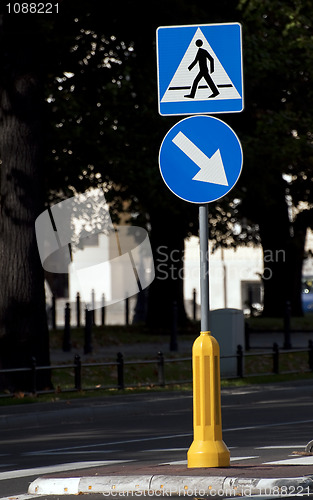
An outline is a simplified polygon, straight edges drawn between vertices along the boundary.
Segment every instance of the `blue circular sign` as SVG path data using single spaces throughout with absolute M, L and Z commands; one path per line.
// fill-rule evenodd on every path
M 224 122 L 214 117 L 208 116 L 192 116 L 182 120 L 172 127 L 165 137 L 160 147 L 159 160 L 160 171 L 164 181 L 170 190 L 181 199 L 194 203 L 207 203 L 212 202 L 226 195 L 236 183 L 241 173 L 243 157 L 240 141 L 234 131 Z

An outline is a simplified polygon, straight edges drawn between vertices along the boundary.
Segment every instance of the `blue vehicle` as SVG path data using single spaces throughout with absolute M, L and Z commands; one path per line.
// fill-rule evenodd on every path
M 307 278 L 303 281 L 302 292 L 302 302 L 303 312 L 305 313 L 309 313 L 309 312 L 313 313 L 313 277 L 311 278 Z

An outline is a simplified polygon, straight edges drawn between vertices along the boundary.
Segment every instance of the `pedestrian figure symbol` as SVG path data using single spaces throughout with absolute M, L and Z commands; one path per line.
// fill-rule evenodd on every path
M 216 97 L 220 93 L 213 80 L 209 74 L 214 72 L 214 59 L 207 50 L 201 48 L 204 42 L 199 38 L 195 43 L 197 47 L 199 47 L 195 58 L 192 63 L 187 67 L 190 72 L 193 68 L 193 67 L 199 64 L 199 72 L 193 82 L 190 94 L 185 95 L 184 97 L 189 98 L 194 98 L 199 84 L 202 78 L 204 78 L 213 93 L 207 98 L 212 98 Z M 207 59 L 210 64 L 210 69 L 209 71 L 208 66 Z
M 163 27 L 157 29 L 158 83 L 159 111 L 161 115 L 196 114 L 242 111 L 243 107 L 243 85 L 241 47 L 241 26 L 237 23 L 228 23 L 221 25 L 203 25 L 199 26 Z

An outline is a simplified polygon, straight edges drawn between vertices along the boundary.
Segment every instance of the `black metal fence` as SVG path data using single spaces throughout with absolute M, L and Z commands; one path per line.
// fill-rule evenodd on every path
M 277 343 L 274 343 L 271 350 L 264 351 L 250 352 L 244 353 L 242 346 L 238 344 L 237 351 L 237 377 L 241 378 L 245 377 L 244 362 L 245 358 L 257 357 L 270 358 L 272 367 L 272 369 L 270 372 L 254 373 L 249 373 L 249 376 L 263 376 L 269 374 L 282 374 L 299 373 L 299 370 L 281 370 L 281 362 L 282 356 L 285 356 L 287 354 L 300 354 L 302 353 L 307 354 L 307 363 L 306 372 L 313 372 L 313 340 L 308 340 L 308 349 L 280 349 Z
M 32 385 L 30 393 L 35 394 L 54 393 L 54 390 L 37 391 L 37 377 L 39 372 L 45 370 L 70 370 L 74 375 L 74 383 L 72 387 L 64 389 L 58 388 L 59 392 L 69 392 L 93 390 L 97 389 L 113 389 L 122 390 L 128 388 L 151 386 L 165 387 L 167 385 L 181 385 L 192 382 L 191 367 L 192 356 L 179 358 L 165 358 L 162 352 L 158 352 L 156 358 L 148 360 L 125 360 L 123 354 L 119 352 L 116 359 L 108 362 L 88 363 L 83 363 L 79 355 L 75 355 L 73 364 L 68 364 L 44 366 L 37 366 L 35 358 L 32 358 L 30 366 L 25 368 L 11 369 L 4 369 L 0 370 L 0 374 L 11 373 L 26 372 L 31 374 L 31 383 Z M 290 371 L 281 371 L 281 357 L 286 354 L 297 353 L 307 353 L 307 365 L 306 369 L 301 371 L 313 372 L 313 343 L 311 339 L 307 349 L 280 350 L 276 342 L 271 351 L 255 352 L 251 352 L 245 353 L 241 345 L 238 345 L 236 356 L 221 356 L 221 360 L 228 358 L 237 358 L 237 373 L 231 378 L 244 378 L 245 376 L 260 376 L 269 374 L 280 374 L 291 373 Z M 84 382 L 82 374 L 84 368 L 94 368 L 101 367 L 105 372 L 108 368 L 115 367 L 116 373 L 116 384 L 107 385 L 97 384 L 97 386 L 88 387 Z M 125 367 L 128 365 L 150 365 L 156 366 L 156 377 L 155 381 L 143 382 L 132 384 L 125 380 Z M 261 357 L 259 356 L 271 358 L 272 370 L 266 373 L 250 373 L 246 375 L 245 370 L 245 362 L 246 358 L 255 357 Z M 182 380 L 169 380 L 166 376 L 166 365 L 173 363 L 181 363 L 184 362 L 190 362 L 190 378 Z M 12 393 L 0 394 L 0 397 L 12 397 Z M 298 373 L 299 369 L 291 372 Z

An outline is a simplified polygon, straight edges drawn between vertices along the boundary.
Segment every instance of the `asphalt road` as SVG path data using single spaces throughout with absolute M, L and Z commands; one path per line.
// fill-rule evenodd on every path
M 14 409 L 14 425 L 0 428 L 0 499 L 20 495 L 17 500 L 24 500 L 30 481 L 50 471 L 69 471 L 99 463 L 119 461 L 122 469 L 123 462 L 161 464 L 186 460 L 186 453 L 192 441 L 192 394 L 174 392 L 170 393 L 153 393 L 125 396 L 116 396 L 59 404 L 46 422 L 43 418 L 40 424 L 32 418 L 36 411 L 36 405 Z M 223 439 L 230 449 L 232 463 L 255 464 L 294 459 L 293 452 L 303 451 L 307 442 L 313 439 L 313 380 L 297 383 L 266 386 L 254 386 L 222 392 Z M 73 410 L 70 419 L 63 416 L 69 408 Z M 41 415 L 45 415 L 45 405 L 39 405 Z M 93 495 L 91 500 L 98 500 L 98 495 Z M 89 416 L 87 410 L 94 409 Z M 30 418 L 25 422 L 25 414 Z M 1 412 L 9 411 L 4 408 Z

